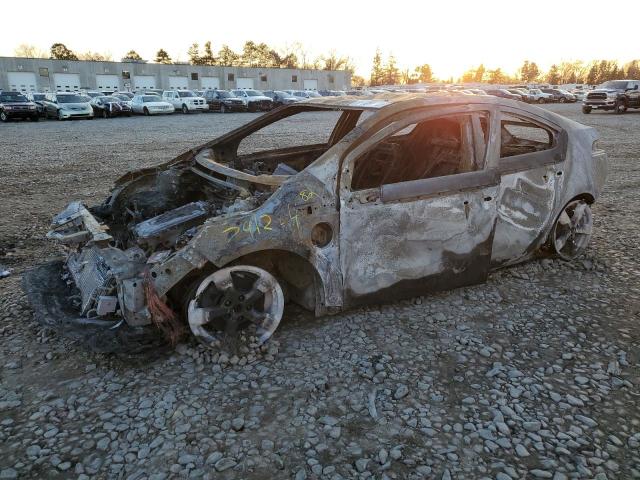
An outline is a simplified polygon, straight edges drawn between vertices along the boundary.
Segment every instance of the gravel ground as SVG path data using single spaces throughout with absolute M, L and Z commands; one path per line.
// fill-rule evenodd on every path
M 133 357 L 93 354 L 38 326 L 20 290 L 20 272 L 57 252 L 43 237 L 51 217 L 73 197 L 91 204 L 103 200 L 115 178 L 127 169 L 154 165 L 255 117 L 251 114 L 202 115 L 67 122 L 13 123 L 0 125 L 0 169 L 2 176 L 0 211 L 0 262 L 14 271 L 0 282 L 0 478 L 246 478 L 364 478 L 510 479 L 523 478 L 640 478 L 640 345 L 637 325 L 640 311 L 639 264 L 640 112 L 621 115 L 598 113 L 583 116 L 578 105 L 553 105 L 548 108 L 598 128 L 612 167 L 604 195 L 594 209 L 596 227 L 590 251 L 575 264 L 546 259 L 499 271 L 483 285 L 318 319 L 291 307 L 269 347 L 232 357 L 207 351 L 191 343 L 150 355 Z M 302 124 L 292 124 L 301 134 L 312 135 Z

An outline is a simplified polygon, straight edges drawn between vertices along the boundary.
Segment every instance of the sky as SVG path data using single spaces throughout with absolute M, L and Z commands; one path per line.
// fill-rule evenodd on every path
M 526 58 L 546 70 L 553 63 L 573 60 L 614 59 L 623 62 L 640 57 L 640 45 L 635 28 L 618 28 L 619 22 L 599 21 L 600 13 L 594 16 L 595 3 L 560 0 L 547 4 L 493 0 L 478 1 L 394 2 L 360 4 L 335 0 L 308 3 L 297 0 L 228 3 L 194 0 L 180 4 L 158 2 L 157 9 L 143 3 L 137 9 L 135 1 L 85 2 L 69 1 L 55 7 L 52 1 L 32 0 L 27 10 L 17 2 L 9 2 L 2 7 L 3 26 L 0 30 L 0 56 L 12 56 L 16 47 L 23 42 L 48 51 L 52 43 L 61 42 L 75 52 L 91 51 L 110 54 L 117 61 L 128 51 L 134 48 L 144 59 L 153 60 L 159 47 L 165 49 L 174 60 L 187 61 L 186 51 L 192 43 L 210 40 L 215 52 L 224 44 L 240 52 L 245 41 L 264 42 L 277 49 L 300 42 L 312 58 L 331 50 L 351 58 L 357 74 L 368 77 L 376 47 L 380 47 L 384 58 L 393 53 L 400 68 L 411 68 L 424 63 L 430 64 L 435 75 L 440 78 L 459 77 L 464 71 L 481 63 L 488 69 L 500 67 L 507 73 L 514 73 Z M 29 12 L 48 12 L 35 15 Z M 12 18 L 26 21 L 7 21 Z

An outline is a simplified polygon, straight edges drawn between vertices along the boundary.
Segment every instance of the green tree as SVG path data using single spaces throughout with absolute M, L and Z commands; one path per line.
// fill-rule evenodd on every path
M 202 63 L 200 53 L 199 44 L 197 43 L 193 43 L 189 48 L 187 52 L 187 54 L 189 58 L 189 62 L 194 65 L 201 65 Z
M 399 83 L 400 76 L 400 72 L 393 54 L 390 54 L 384 66 L 384 84 L 389 85 L 394 85 Z
M 415 68 L 415 73 L 417 76 L 417 81 L 421 83 L 430 83 L 434 81 L 432 70 L 429 64 L 424 64 Z
M 382 63 L 381 53 L 379 48 L 377 48 L 373 61 L 372 69 L 370 79 L 370 85 L 373 86 L 381 85 L 384 79 L 384 72 L 383 68 Z
M 60 43 L 54 43 L 50 49 L 50 59 L 71 60 L 79 60 L 76 54 L 65 46 L 64 44 Z
M 493 70 L 489 70 L 487 73 L 488 77 L 487 79 L 489 83 L 494 84 L 501 84 L 509 82 L 509 77 L 503 73 L 501 69 L 498 68 Z
M 627 64 L 626 67 L 626 78 L 633 79 L 639 79 L 640 77 L 640 60 L 633 60 Z
M 163 49 L 159 49 L 157 53 L 156 54 L 155 62 L 157 63 L 164 64 L 169 64 L 173 63 L 168 53 Z
M 212 47 L 211 45 L 211 41 L 207 41 L 204 45 L 204 54 L 200 59 L 202 65 L 215 65 L 216 63 L 216 59 L 213 53 Z
M 550 69 L 546 76 L 546 80 L 549 84 L 556 85 L 560 83 L 561 79 L 559 69 L 557 65 L 553 64 L 550 68 Z
M 226 45 L 223 45 L 221 49 L 219 50 L 218 55 L 218 64 L 225 66 L 236 66 L 239 61 L 239 55 Z
M 475 77 L 475 69 L 470 69 L 466 71 L 465 71 L 461 77 L 459 78 L 460 83 L 469 83 L 474 81 Z
M 142 57 L 134 50 L 130 50 L 123 58 L 123 60 L 134 61 L 142 61 Z

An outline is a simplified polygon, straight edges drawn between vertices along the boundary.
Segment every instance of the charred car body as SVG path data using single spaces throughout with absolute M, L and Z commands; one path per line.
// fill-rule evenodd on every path
M 65 316 L 68 329 L 89 329 L 93 339 L 161 330 L 171 335 L 186 324 L 197 338 L 208 345 L 218 345 L 221 338 L 253 325 L 261 342 L 271 337 L 281 318 L 285 299 L 321 315 L 364 303 L 381 302 L 485 281 L 492 269 L 530 259 L 546 246 L 566 260 L 581 255 L 590 240 L 592 225 L 591 204 L 597 199 L 606 177 L 606 155 L 596 148 L 596 130 L 524 103 L 486 96 L 389 94 L 366 98 L 326 97 L 283 107 L 217 139 L 186 152 L 169 163 L 123 175 L 104 204 L 89 208 L 75 201 L 56 217 L 48 236 L 67 247 L 65 260 L 32 270 L 24 279 L 33 306 L 50 324 Z M 330 116 L 334 126 L 325 142 L 248 152 L 247 145 L 264 145 L 274 126 L 299 116 Z M 74 315 L 55 297 L 79 290 L 79 301 Z M 61 274 L 72 290 L 64 290 Z

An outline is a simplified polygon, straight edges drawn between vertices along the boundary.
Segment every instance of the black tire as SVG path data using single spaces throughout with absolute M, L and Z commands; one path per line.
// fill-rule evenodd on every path
M 143 110 L 143 115 L 148 116 L 150 116 L 150 113 L 147 107 L 144 107 Z
M 9 120 L 9 118 L 5 111 L 1 111 L 0 114 L 0 121 L 4 122 L 8 122 Z
M 34 116 L 30 117 L 30 121 L 37 122 L 39 121 L 39 116 L 35 115 L 37 116 Z
M 561 97 L 559 100 L 560 103 L 566 103 L 567 99 L 565 97 Z
M 583 106 L 582 109 L 583 114 L 590 114 L 592 110 L 593 109 L 589 106 Z
M 541 104 L 545 103 L 545 99 L 543 98 L 539 98 L 537 102 L 540 104 Z
M 622 114 L 626 112 L 627 108 L 626 102 L 623 100 L 617 100 L 614 108 L 614 112 L 617 114 Z
M 224 114 L 224 113 L 228 113 L 227 112 L 226 106 L 222 103 L 220 107 L 220 112 Z
M 62 117 L 61 112 L 59 109 L 57 112 L 57 118 L 59 121 L 63 121 L 64 119 Z
M 102 112 L 102 118 L 105 119 L 109 118 L 110 117 L 109 112 L 105 109 L 103 109 Z
M 185 103 L 184 105 L 183 103 L 181 110 L 183 114 L 188 114 L 189 112 L 188 108 Z

